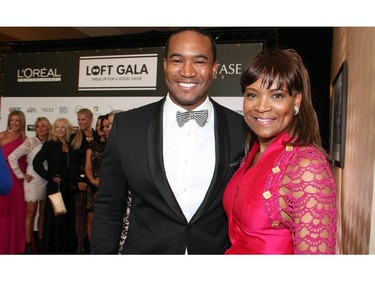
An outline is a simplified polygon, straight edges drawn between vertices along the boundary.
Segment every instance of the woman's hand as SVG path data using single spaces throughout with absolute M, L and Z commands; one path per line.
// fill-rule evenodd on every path
M 33 176 L 26 174 L 24 174 L 24 181 L 25 179 L 28 183 L 31 182 L 32 179 L 34 179 Z
M 86 191 L 88 186 L 87 183 L 83 182 L 78 182 L 77 185 L 79 190 L 82 191 Z

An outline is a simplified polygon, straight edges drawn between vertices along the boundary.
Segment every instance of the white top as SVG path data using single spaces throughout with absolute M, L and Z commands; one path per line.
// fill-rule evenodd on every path
M 163 120 L 163 152 L 165 169 L 168 181 L 179 204 L 187 220 L 190 221 L 202 202 L 211 183 L 215 167 L 215 146 L 214 123 L 214 110 L 209 98 L 195 110 L 208 109 L 208 118 L 205 127 L 200 127 L 195 120 L 191 120 L 186 123 L 180 128 L 177 123 L 176 116 L 177 111 L 187 111 L 173 103 L 168 94 L 164 105 Z
M 19 169 L 18 159 L 25 155 L 27 156 L 27 168 L 26 173 L 34 178 L 30 182 L 24 181 L 25 197 L 25 201 L 39 201 L 45 199 L 47 181 L 39 176 L 34 170 L 32 163 L 35 156 L 40 150 L 42 146 L 42 142 L 36 137 L 31 137 L 33 138 L 28 138 L 8 156 L 8 160 L 11 167 L 15 175 L 21 180 L 24 176 L 23 172 Z M 47 168 L 47 162 L 44 160 L 43 164 L 46 170 Z

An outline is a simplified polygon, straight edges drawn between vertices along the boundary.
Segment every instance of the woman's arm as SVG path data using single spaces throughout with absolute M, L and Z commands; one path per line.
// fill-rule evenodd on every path
M 19 146 L 8 156 L 8 160 L 11 167 L 14 173 L 17 177 L 18 179 L 22 179 L 31 180 L 29 176 L 25 173 L 25 175 L 21 170 L 18 163 L 18 159 L 30 153 L 31 149 L 31 143 L 30 139 L 27 139 Z M 33 163 L 27 163 L 31 165 Z
M 52 146 L 52 141 L 46 141 L 48 142 L 44 142 L 41 149 L 35 156 L 32 163 L 34 171 L 40 176 L 46 180 L 51 182 L 52 178 L 48 172 L 45 168 L 43 163 L 46 159 L 48 163 L 48 160 L 47 158 L 50 153 L 50 149 Z M 50 166 L 50 163 L 47 165 Z
M 85 169 L 85 173 L 87 178 L 90 182 L 92 184 L 97 187 L 99 186 L 99 179 L 94 177 L 92 169 L 92 161 L 91 159 L 92 151 L 90 148 L 86 150 L 86 154 Z
M 290 227 L 293 241 L 295 254 L 335 254 L 336 242 L 336 187 L 330 169 L 329 164 L 323 155 L 314 149 L 310 149 L 310 151 L 306 153 L 294 163 L 290 164 L 282 181 L 283 187 L 280 188 L 280 196 L 279 204 L 282 209 L 281 215 Z

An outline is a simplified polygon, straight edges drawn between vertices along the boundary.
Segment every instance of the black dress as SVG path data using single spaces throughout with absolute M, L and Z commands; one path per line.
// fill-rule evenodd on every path
M 87 139 L 86 136 L 82 130 L 83 135 L 82 142 L 78 149 L 74 149 L 71 144 L 77 133 L 71 135 L 69 143 L 70 143 L 70 152 L 72 180 L 74 191 L 73 199 L 74 221 L 77 243 L 76 254 L 84 254 L 89 253 L 90 249 L 87 230 L 87 222 L 86 203 L 87 191 L 81 191 L 77 186 L 78 182 L 84 182 L 90 185 L 89 180 L 85 177 L 85 172 L 86 150 L 90 147 L 92 142 L 98 140 L 97 132 L 92 129 L 93 140 L 90 143 Z
M 106 144 L 106 142 L 98 141 L 93 141 L 91 144 L 91 154 L 92 170 L 94 178 L 100 178 L 100 167 L 102 155 L 104 152 Z M 86 209 L 88 211 L 93 212 L 93 205 L 96 195 L 97 191 L 97 187 L 91 184 L 90 183 L 87 190 L 87 194 Z
M 62 148 L 63 144 L 59 141 L 46 141 L 43 145 L 40 151 L 38 152 L 33 161 L 33 168 L 39 175 L 48 181 L 47 186 L 47 196 L 58 191 L 58 184 L 52 180 L 57 175 L 61 175 L 60 190 L 68 213 L 56 216 L 55 215 L 51 203 L 49 199 L 46 200 L 45 209 L 45 213 L 43 229 L 43 246 L 45 254 L 75 254 L 76 242 L 74 231 L 72 200 L 71 178 L 70 169 L 69 152 L 64 152 Z M 47 170 L 44 168 L 43 163 L 46 159 L 48 166 Z

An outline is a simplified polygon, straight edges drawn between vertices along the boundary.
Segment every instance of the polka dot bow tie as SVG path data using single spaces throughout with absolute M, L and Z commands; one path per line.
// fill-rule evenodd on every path
M 187 122 L 190 120 L 194 119 L 200 127 L 203 127 L 206 123 L 208 116 L 208 111 L 206 108 L 205 110 L 195 111 L 177 112 L 176 115 L 178 125 L 181 127 Z

